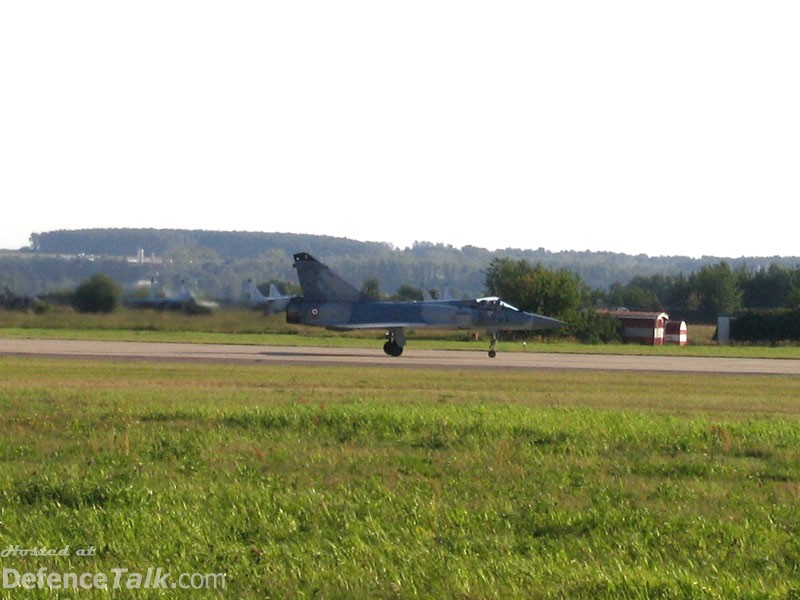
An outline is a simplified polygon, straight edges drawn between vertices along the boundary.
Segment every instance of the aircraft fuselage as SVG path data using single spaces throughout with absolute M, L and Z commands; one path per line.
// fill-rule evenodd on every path
M 527 330 L 547 328 L 551 321 L 556 326 L 555 320 L 507 307 L 497 302 L 472 300 L 421 302 L 390 302 L 370 301 L 348 302 L 308 301 L 301 298 L 294 298 L 287 307 L 287 322 L 325 327 L 340 330 L 375 328 L 391 329 L 396 327 L 502 330 Z
M 493 358 L 500 330 L 531 330 L 548 329 L 565 325 L 561 321 L 520 310 L 495 297 L 467 300 L 407 302 L 388 302 L 368 300 L 354 287 L 307 253 L 294 254 L 294 266 L 297 271 L 303 295 L 291 299 L 286 308 L 287 323 L 311 325 L 339 330 L 383 329 L 388 333 L 384 351 L 391 356 L 401 356 L 405 342 L 405 328 L 480 329 L 488 330 L 491 337 L 489 356 Z

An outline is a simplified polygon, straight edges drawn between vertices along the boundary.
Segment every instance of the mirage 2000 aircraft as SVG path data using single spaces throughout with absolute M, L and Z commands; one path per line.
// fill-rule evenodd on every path
M 303 294 L 290 300 L 287 309 L 287 322 L 324 327 L 336 330 L 380 329 L 388 331 L 384 351 L 391 356 L 401 356 L 405 342 L 405 328 L 472 329 L 486 329 L 490 335 L 489 357 L 496 357 L 496 346 L 500 331 L 537 330 L 556 328 L 566 324 L 559 320 L 519 310 L 496 297 L 482 298 L 471 300 L 453 300 L 410 302 L 386 302 L 367 299 L 354 287 L 307 253 L 294 254 L 294 264 Z

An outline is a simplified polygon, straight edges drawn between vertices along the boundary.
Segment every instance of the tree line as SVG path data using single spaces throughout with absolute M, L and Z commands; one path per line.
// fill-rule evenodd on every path
M 730 314 L 745 310 L 786 309 L 800 308 L 800 267 L 784 268 L 772 263 L 767 269 L 751 272 L 744 268 L 733 269 L 726 261 L 704 266 L 690 274 L 639 276 L 625 284 L 615 283 L 606 291 L 591 288 L 576 274 L 564 269 L 548 270 L 540 264 L 532 265 L 524 261 L 503 258 L 493 260 L 487 272 L 486 284 L 489 291 L 517 301 L 527 310 L 560 314 L 567 309 L 593 306 L 624 307 L 632 310 L 663 311 L 692 315 L 695 319 L 711 321 L 721 314 Z
M 718 315 L 735 313 L 748 309 L 735 327 L 739 339 L 753 341 L 776 341 L 800 338 L 800 268 L 786 269 L 774 264 L 764 271 L 751 273 L 744 269 L 732 269 L 725 261 L 704 267 L 690 275 L 639 277 L 624 285 L 615 283 L 609 291 L 593 289 L 577 274 L 567 269 L 550 269 L 540 263 L 532 264 L 525 260 L 504 257 L 494 259 L 487 268 L 484 284 L 487 294 L 498 296 L 524 310 L 558 318 L 570 324 L 567 328 L 551 335 L 570 335 L 587 342 L 610 342 L 620 340 L 619 324 L 611 317 L 593 309 L 602 306 L 624 306 L 629 309 L 653 311 L 669 311 L 673 319 L 713 322 Z M 72 297 L 72 306 L 83 312 L 109 312 L 118 305 L 123 290 L 113 278 L 101 273 L 97 273 L 80 284 Z M 382 294 L 378 278 L 368 277 L 362 281 L 362 292 L 368 298 L 413 301 L 441 297 L 440 290 L 426 290 L 405 283 L 392 295 Z M 295 287 L 283 291 L 299 293 Z
M 785 268 L 773 263 L 767 268 L 752 272 L 744 268 L 733 269 L 727 262 L 723 261 L 713 265 L 708 265 L 693 273 L 672 276 L 660 275 L 649 277 L 636 277 L 626 284 L 614 284 L 606 295 L 607 302 L 614 305 L 635 306 L 642 309 L 671 311 L 695 316 L 700 320 L 710 320 L 721 314 L 735 313 L 743 310 L 792 309 L 800 307 L 800 267 Z
M 359 282 L 369 277 L 377 278 L 385 290 L 395 290 L 405 284 L 427 289 L 447 289 L 456 297 L 483 294 L 487 266 L 495 259 L 507 257 L 556 270 L 567 269 L 579 275 L 592 288 L 607 290 L 615 283 L 625 285 L 636 277 L 688 275 L 720 261 L 720 257 L 652 256 L 582 250 L 550 251 L 543 248 L 531 249 L 510 248 L 491 250 L 474 246 L 454 247 L 450 245 L 421 241 L 402 249 L 380 242 L 368 242 L 325 236 L 284 233 L 155 229 L 86 229 L 32 233 L 27 254 L 41 258 L 91 256 L 96 261 L 135 257 L 139 248 L 148 256 L 155 254 L 164 261 L 160 270 L 152 266 L 151 271 L 167 278 L 195 281 L 199 292 L 220 299 L 237 292 L 241 280 L 251 278 L 258 281 L 269 279 L 291 283 L 296 280 L 292 267 L 292 254 L 302 251 L 310 253 L 351 281 Z M 800 257 L 741 257 L 724 260 L 734 269 L 745 268 L 752 273 L 773 263 L 785 269 L 800 264 Z M 126 287 L 139 275 L 119 273 L 114 277 Z M 0 278 L 5 265 L 0 254 Z M 50 269 L 57 278 L 59 266 Z M 17 269 L 17 280 L 25 279 Z M 33 279 L 37 276 L 34 270 L 28 270 Z M 536 241 L 533 237 L 530 248 L 535 248 Z M 41 261 L 37 267 L 46 268 Z
M 733 338 L 743 341 L 763 341 L 800 340 L 800 268 L 783 268 L 775 264 L 754 273 L 742 268 L 734 269 L 725 261 L 705 266 L 690 275 L 637 277 L 626 284 L 615 284 L 607 291 L 592 289 L 576 274 L 565 269 L 551 270 L 540 264 L 532 265 L 526 261 L 502 258 L 493 260 L 487 271 L 486 286 L 489 291 L 518 305 L 521 309 L 556 317 L 570 323 L 569 332 L 584 341 L 613 341 L 619 337 L 618 328 L 615 323 L 592 309 L 598 307 L 623 307 L 633 310 L 668 312 L 672 319 L 714 323 L 719 315 L 740 314 L 732 327 Z
M 581 307 L 623 306 L 633 310 L 665 310 L 672 316 L 689 320 L 712 320 L 721 313 L 796 306 L 800 303 L 799 258 L 692 259 L 685 257 L 647 257 L 598 252 L 557 252 L 511 249 L 496 251 L 470 246 L 460 248 L 420 241 L 402 251 L 388 244 L 300 234 L 139 229 L 98 229 L 59 231 L 31 234 L 31 247 L 21 253 L 0 253 L 0 283 L 18 293 L 39 294 L 75 287 L 96 273 L 104 273 L 118 282 L 127 293 L 139 282 L 152 280 L 165 289 L 177 290 L 186 281 L 194 292 L 213 299 L 239 298 L 242 281 L 277 282 L 284 293 L 298 293 L 292 255 L 296 251 L 308 251 L 355 284 L 371 281 L 376 294 L 414 300 L 428 292 L 433 296 L 472 297 L 496 293 L 537 312 L 558 314 L 559 307 L 551 308 L 555 289 L 569 290 Z M 138 263 L 131 260 L 140 248 L 159 257 L 158 263 Z M 509 281 L 525 283 L 531 290 L 498 287 L 501 273 Z M 552 273 L 557 282 L 549 282 L 546 272 Z M 539 295 L 534 302 L 531 289 Z

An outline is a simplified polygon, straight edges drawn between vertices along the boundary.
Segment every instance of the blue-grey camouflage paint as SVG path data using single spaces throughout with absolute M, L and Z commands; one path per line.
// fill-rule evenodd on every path
M 489 330 L 491 337 L 490 356 L 494 356 L 498 331 L 541 330 L 563 326 L 563 321 L 519 310 L 495 297 L 470 300 L 424 301 L 420 302 L 387 302 L 364 299 L 358 290 L 307 253 L 294 254 L 294 263 L 303 293 L 301 297 L 292 298 L 287 307 L 287 322 L 317 326 L 340 330 L 369 329 L 385 329 L 389 338 L 383 349 L 389 354 L 399 356 L 405 343 L 404 328 L 477 329 Z

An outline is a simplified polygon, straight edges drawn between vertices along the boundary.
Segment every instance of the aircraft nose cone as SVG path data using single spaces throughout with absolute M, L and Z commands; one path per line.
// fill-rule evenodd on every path
M 533 330 L 555 329 L 567 325 L 567 323 L 557 319 L 535 314 L 530 314 L 530 328 Z

